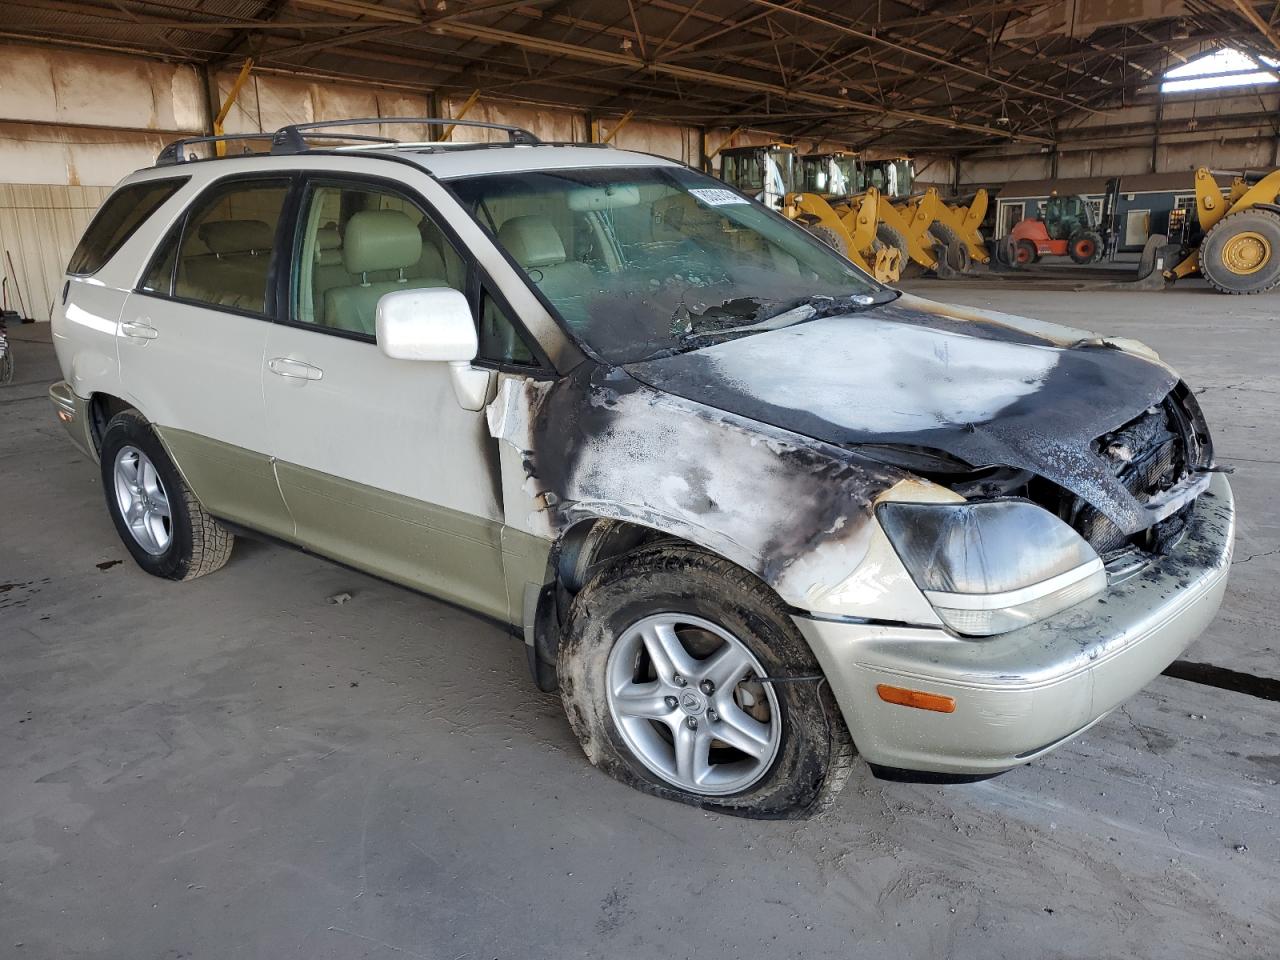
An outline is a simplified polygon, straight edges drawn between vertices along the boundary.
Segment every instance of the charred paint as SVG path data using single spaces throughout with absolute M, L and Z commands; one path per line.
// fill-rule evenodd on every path
M 826 317 L 666 358 L 628 365 L 628 372 L 652 387 L 834 445 L 901 443 L 941 450 L 976 467 L 998 465 L 1031 471 L 1082 497 L 1130 534 L 1151 524 L 1144 510 L 1093 449 L 1093 441 L 1158 402 L 1177 384 L 1176 375 L 1157 359 L 1093 340 L 1080 341 L 1076 331 L 1028 322 L 1027 330 L 1012 326 L 1013 318 L 970 320 L 897 303 L 852 315 Z
M 491 433 L 520 452 L 529 512 L 524 525 L 530 532 L 554 538 L 585 518 L 624 519 L 691 540 L 761 576 L 792 602 L 833 587 L 854 569 L 865 553 L 874 498 L 908 475 L 898 468 L 862 461 L 849 451 L 648 387 L 621 370 L 588 364 L 556 383 L 507 380 L 488 413 Z

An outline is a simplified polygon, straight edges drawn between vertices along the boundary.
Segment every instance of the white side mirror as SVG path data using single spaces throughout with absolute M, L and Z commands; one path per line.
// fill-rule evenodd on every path
M 469 363 L 478 353 L 478 341 L 475 323 L 466 297 L 459 291 L 449 288 L 400 289 L 383 295 L 378 301 L 376 311 L 376 341 L 383 353 L 394 359 Z

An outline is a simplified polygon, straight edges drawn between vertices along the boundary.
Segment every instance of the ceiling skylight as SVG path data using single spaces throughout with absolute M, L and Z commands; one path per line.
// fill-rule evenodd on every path
M 1223 48 L 1164 73 L 1160 91 L 1165 93 L 1215 89 L 1262 84 L 1272 84 L 1280 82 L 1274 69 L 1280 66 L 1280 61 L 1262 57 L 1254 58 L 1238 50 Z

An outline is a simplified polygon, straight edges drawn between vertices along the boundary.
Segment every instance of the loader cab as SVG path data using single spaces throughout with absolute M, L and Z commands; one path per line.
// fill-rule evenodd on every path
M 796 190 L 796 160 L 794 147 L 788 144 L 774 143 L 767 145 L 729 148 L 720 151 L 721 168 L 719 177 L 730 185 L 776 210 L 781 210 L 786 195 Z
M 863 191 L 858 161 L 854 154 L 841 152 L 832 153 L 810 154 L 799 158 L 801 187 L 803 192 L 816 194 L 828 199 L 846 197 Z
M 859 160 L 859 191 L 874 187 L 890 199 L 899 199 L 907 197 L 911 194 L 914 182 L 914 163 L 909 157 L 895 159 L 869 161 Z

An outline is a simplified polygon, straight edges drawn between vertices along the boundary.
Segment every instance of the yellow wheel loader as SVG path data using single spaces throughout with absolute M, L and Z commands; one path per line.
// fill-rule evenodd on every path
M 901 276 L 902 256 L 897 246 L 883 243 L 877 236 L 881 210 L 890 206 L 874 187 L 855 197 L 848 198 L 836 208 L 825 197 L 815 193 L 792 193 L 787 196 L 783 212 L 881 282 L 896 283 Z
M 1199 272 L 1217 291 L 1237 295 L 1257 294 L 1280 286 L 1280 170 L 1273 171 L 1252 181 L 1237 176 L 1225 192 L 1207 168 L 1201 167 L 1195 173 L 1196 204 L 1200 228 L 1203 232 L 1200 243 L 1164 276 L 1170 281 Z

